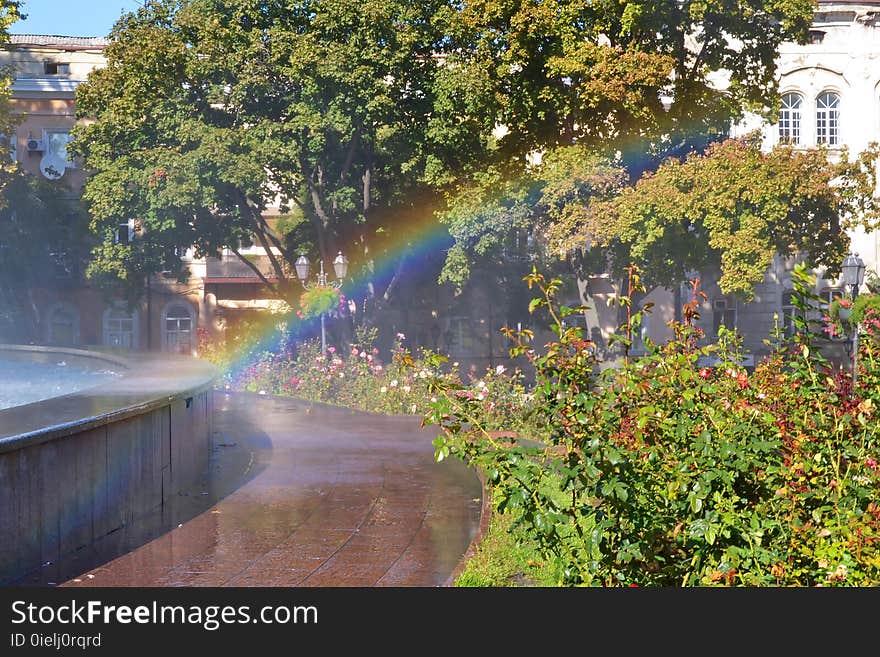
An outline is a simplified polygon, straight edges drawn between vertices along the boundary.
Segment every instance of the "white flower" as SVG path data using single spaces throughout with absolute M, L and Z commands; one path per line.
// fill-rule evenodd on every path
M 405 334 L 401 332 L 398 332 L 396 335 L 397 339 L 400 340 L 404 340 L 405 338 Z
M 397 387 L 398 383 L 399 382 L 395 379 L 390 382 L 390 386 L 393 387 Z
M 411 413 L 415 414 L 417 410 L 417 406 L 416 404 L 412 404 L 411 407 Z
M 485 395 L 483 391 L 480 391 L 476 396 L 477 399 L 482 400 L 485 398 Z
M 437 401 L 436 395 L 431 397 L 431 402 L 434 403 L 438 402 Z
M 344 378 L 345 376 L 344 372 L 340 372 L 339 374 L 339 378 Z
M 380 391 L 380 393 L 386 393 L 388 389 L 386 386 L 381 386 Z
M 477 387 L 483 390 L 487 389 L 487 385 L 483 380 L 479 380 L 476 385 L 477 385 Z
M 428 374 L 429 373 L 425 370 L 421 370 L 418 374 L 419 379 L 423 379 L 427 378 Z
M 360 351 L 359 356 L 361 358 L 365 358 L 367 354 L 366 353 L 365 351 Z
M 265 390 L 261 390 L 257 393 L 260 395 L 265 395 L 267 394 Z
M 459 367 L 459 362 L 453 362 L 452 365 L 454 367 Z
M 411 387 L 408 385 L 404 385 L 403 387 L 402 385 L 402 389 L 405 393 L 409 393 L 411 391 Z
M 496 374 L 503 374 L 506 370 L 506 368 L 502 365 L 498 365 L 495 369 Z

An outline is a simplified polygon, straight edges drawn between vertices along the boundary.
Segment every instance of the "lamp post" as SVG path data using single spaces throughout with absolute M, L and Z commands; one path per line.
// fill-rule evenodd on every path
M 337 280 L 329 281 L 324 269 L 323 258 L 320 262 L 320 269 L 315 283 L 308 282 L 310 264 L 307 257 L 301 253 L 294 264 L 297 276 L 303 287 L 307 290 L 317 287 L 332 287 L 336 289 L 340 288 L 343 280 L 347 275 L 349 259 L 340 251 L 332 263 Z M 325 312 L 320 313 L 322 354 L 326 354 Z
M 842 267 L 842 278 L 844 285 L 850 289 L 851 297 L 854 303 L 858 295 L 859 289 L 863 282 L 866 268 L 864 261 L 856 254 L 851 253 L 843 260 Z M 852 358 L 852 378 L 854 387 L 857 381 L 858 354 L 859 344 L 859 328 L 858 323 L 855 323 L 853 329 Z

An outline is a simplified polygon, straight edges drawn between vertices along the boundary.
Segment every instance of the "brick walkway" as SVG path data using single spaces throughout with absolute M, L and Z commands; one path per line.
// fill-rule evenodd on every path
M 216 392 L 215 451 L 205 484 L 159 518 L 140 523 L 147 529 L 119 532 L 91 555 L 81 555 L 79 570 L 74 562 L 55 565 L 63 586 L 434 586 L 446 583 L 479 529 L 482 492 L 475 473 L 453 459 L 435 464 L 431 442 L 437 429 L 420 429 L 415 418 L 379 416 L 277 397 Z M 114 553 L 123 555 L 85 570 L 86 560 Z

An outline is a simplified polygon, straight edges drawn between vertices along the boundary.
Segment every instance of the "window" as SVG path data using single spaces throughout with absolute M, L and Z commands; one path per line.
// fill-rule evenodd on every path
M 79 316 L 75 308 L 66 304 L 59 304 L 50 309 L 48 316 L 48 342 L 53 345 L 70 346 L 79 344 Z
M 823 42 L 825 37 L 825 31 L 819 30 L 810 30 L 809 32 L 810 42 L 813 44 L 819 44 Z
M 791 290 L 784 290 L 782 298 L 782 319 L 781 328 L 784 336 L 791 337 L 796 333 L 795 317 L 799 311 L 795 304 L 796 298 L 796 293 Z
M 113 347 L 131 349 L 137 346 L 136 334 L 137 330 L 136 312 L 128 312 L 125 308 L 116 307 L 106 309 L 103 316 L 103 336 L 104 344 Z
M 443 340 L 445 344 L 445 349 L 452 354 L 469 354 L 475 346 L 469 317 L 450 317 L 448 329 L 443 335 Z
M 797 144 L 801 143 L 801 118 L 803 99 L 801 95 L 794 93 L 787 93 L 782 96 L 782 103 L 780 111 L 778 127 L 779 131 L 779 139 L 780 143 Z
M 49 75 L 68 75 L 70 72 L 70 63 L 45 60 L 43 64 L 44 74 Z
M 649 338 L 650 330 L 650 325 L 651 315 L 645 312 L 640 308 L 641 316 L 641 322 L 637 329 L 633 329 L 631 352 L 634 355 L 641 355 L 647 353 L 645 341 Z
M 822 144 L 835 145 L 839 144 L 839 112 L 840 100 L 839 95 L 833 92 L 824 92 L 818 96 L 817 100 L 816 115 L 816 144 Z
M 839 298 L 849 298 L 849 296 L 843 288 L 826 288 L 821 291 L 820 295 L 822 298 L 820 305 L 820 311 L 823 316 L 828 315 L 832 303 Z M 830 336 L 830 340 L 840 341 L 849 339 L 849 337 L 845 335 L 837 335 L 835 336 Z
M 133 241 L 135 233 L 135 221 L 131 219 L 123 223 L 118 224 L 114 237 L 114 242 L 120 244 L 128 244 Z
M 163 314 L 162 323 L 163 347 L 164 351 L 189 355 L 193 353 L 194 318 L 189 305 L 179 302 L 175 302 L 167 306 Z
M 735 330 L 737 317 L 735 301 L 722 298 L 713 300 L 713 333 L 717 336 L 722 325 L 729 330 Z

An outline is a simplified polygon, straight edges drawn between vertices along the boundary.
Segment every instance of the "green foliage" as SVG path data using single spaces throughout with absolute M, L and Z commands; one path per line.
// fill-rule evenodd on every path
M 530 355 L 537 373 L 533 411 L 544 430 L 538 442 L 499 439 L 481 425 L 469 400 L 460 399 L 441 382 L 436 385 L 437 400 L 424 420 L 444 430 L 436 442 L 438 456 L 455 455 L 483 469 L 493 486 L 496 510 L 513 515 L 520 532 L 538 547 L 547 566 L 559 573 L 559 583 L 610 586 L 715 586 L 863 586 L 880 584 L 880 508 L 874 500 L 880 477 L 880 445 L 876 439 L 879 370 L 874 370 L 876 343 L 869 340 L 862 361 L 866 380 L 854 391 L 848 374 L 832 370 L 810 345 L 810 336 L 795 336 L 750 372 L 742 368 L 737 336 L 723 330 L 717 345 L 698 347 L 699 337 L 687 311 L 685 324 L 673 325 L 676 338 L 664 345 L 648 345 L 648 354 L 599 373 L 593 348 L 577 328 L 565 327 L 552 301 L 558 283 L 533 272 L 529 281 L 542 293 L 534 305 L 549 307 L 558 337 L 540 356 L 531 350 L 528 333 L 512 334 L 514 352 Z M 794 277 L 805 312 L 809 305 L 809 277 Z
M 611 157 L 618 150 L 631 154 L 662 154 L 691 135 L 721 134 L 746 109 L 770 109 L 775 106 L 775 58 L 782 41 L 806 41 L 813 14 L 813 2 L 795 0 L 784 3 L 759 1 L 745 7 L 724 2 L 696 2 L 663 3 L 555 0 L 537 3 L 518 0 L 484 0 L 444 6 L 437 18 L 448 38 L 443 44 L 449 92 L 461 100 L 465 119 L 475 115 L 486 135 L 499 123 L 510 131 L 497 140 L 497 149 L 506 162 L 534 150 L 546 150 L 578 143 Z M 731 76 L 728 90 L 720 90 L 709 81 L 713 73 L 723 69 Z
M 505 176 L 498 167 L 474 175 L 470 184 L 460 186 L 450 198 L 447 208 L 438 214 L 440 221 L 446 225 L 454 241 L 441 272 L 440 282 L 450 282 L 460 287 L 469 278 L 471 261 L 502 266 L 512 257 L 529 259 L 541 256 L 544 261 L 557 259 L 556 250 L 548 257 L 541 237 L 545 229 L 559 222 L 572 222 L 596 199 L 612 198 L 623 184 L 626 176 L 622 170 L 580 146 L 559 147 L 547 154 L 540 162 L 518 176 Z M 510 244 L 512 235 L 523 235 L 518 250 Z M 526 235 L 538 236 L 529 250 Z
M 275 3 L 216 0 L 157 0 L 121 17 L 112 30 L 106 66 L 93 71 L 77 91 L 77 114 L 90 120 L 77 127 L 72 148 L 91 172 L 83 195 L 94 218 L 92 231 L 106 242 L 119 218 L 138 218 L 142 227 L 136 247 L 124 252 L 103 248 L 92 270 L 139 281 L 152 272 L 179 269 L 174 247 L 193 245 L 197 255 L 213 255 L 245 238 L 281 254 L 271 262 L 274 280 L 264 279 L 266 289 L 280 299 L 290 299 L 298 289 L 291 265 L 300 250 L 312 242 L 328 262 L 340 246 L 357 241 L 371 257 L 380 257 L 395 228 L 429 190 L 426 169 L 445 169 L 470 155 L 445 143 L 442 132 L 432 129 L 433 84 L 439 69 L 433 57 L 440 38 L 431 19 L 439 3 L 392 0 Z M 277 196 L 283 214 L 300 216 L 309 227 L 292 244 L 284 230 L 296 231 L 299 224 L 264 220 L 265 205 Z M 360 264 L 350 251 L 353 268 Z
M 614 269 L 621 275 L 628 262 L 639 262 L 648 281 L 670 287 L 683 280 L 688 270 L 718 269 L 722 273 L 718 284 L 724 293 L 738 293 L 750 299 L 755 284 L 762 281 L 774 255 L 806 254 L 810 266 L 825 266 L 829 272 L 837 271 L 849 244 L 841 219 L 860 217 L 865 223 L 877 220 L 873 197 L 875 177 L 862 175 L 861 157 L 851 162 L 844 156 L 839 163 L 830 162 L 823 150 L 797 151 L 785 146 L 764 153 L 755 139 L 741 139 L 711 145 L 704 154 L 692 154 L 683 162 L 671 159 L 614 198 L 591 203 L 580 214 L 554 224 L 550 238 L 554 250 L 573 248 L 589 239 L 594 246 L 608 249 L 614 260 Z
M 537 242 L 543 242 L 546 226 L 537 220 L 570 228 L 591 223 L 590 201 L 604 195 L 590 185 L 582 185 L 577 171 L 619 183 L 621 169 L 634 181 L 669 156 L 680 157 L 720 138 L 747 109 L 772 117 L 777 109 L 776 56 L 782 41 L 805 42 L 814 12 L 812 0 L 793 0 L 785 3 L 757 1 L 746 7 L 722 1 L 648 2 L 484 0 L 445 6 L 437 17 L 445 37 L 438 96 L 456 111 L 440 105 L 435 121 L 447 135 L 456 135 L 469 153 L 480 154 L 450 194 L 448 210 L 441 215 L 455 241 L 443 277 L 461 286 L 473 261 L 481 261 L 516 228 L 532 231 Z M 573 173 L 558 178 L 568 187 L 587 191 L 555 197 L 559 203 L 542 209 L 538 196 L 554 196 L 554 186 L 545 178 L 558 163 Z M 730 82 L 724 90 L 709 80 L 722 69 Z M 572 244 L 548 249 L 552 257 L 571 251 Z M 556 163 L 532 168 L 536 154 Z M 580 234 L 573 247 L 581 249 L 587 244 Z
M 457 587 L 543 586 L 554 586 L 557 582 L 556 574 L 543 563 L 542 556 L 529 542 L 528 538 L 519 533 L 513 525 L 514 519 L 510 513 L 495 513 L 492 517 L 485 535 L 480 542 L 474 555 L 467 562 L 463 570 L 453 583 Z
M 300 315 L 305 318 L 317 317 L 337 307 L 340 301 L 340 294 L 338 289 L 331 286 L 316 286 L 303 292 L 299 299 Z

